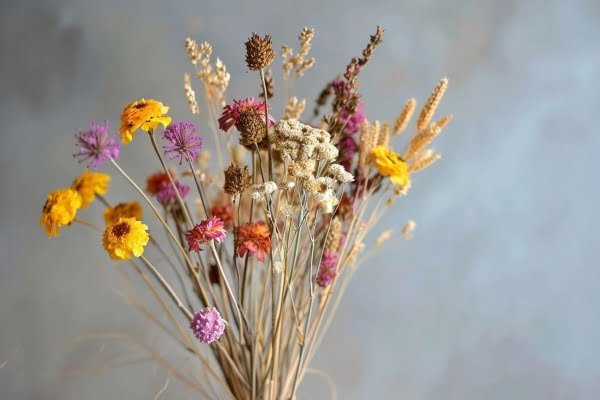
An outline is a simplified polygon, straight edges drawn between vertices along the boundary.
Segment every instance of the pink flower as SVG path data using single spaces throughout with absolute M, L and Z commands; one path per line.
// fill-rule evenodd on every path
M 247 98 L 243 100 L 233 100 L 233 105 L 226 105 L 223 110 L 222 116 L 218 120 L 220 129 L 226 132 L 233 126 L 236 125 L 242 112 L 250 108 L 254 109 L 257 113 L 264 115 L 265 111 L 265 102 L 261 100 L 254 100 L 254 98 Z M 269 125 L 273 126 L 276 122 L 274 118 L 269 115 Z
M 165 207 L 171 203 L 177 201 L 177 195 L 167 176 L 167 180 L 161 183 L 158 191 L 156 194 L 156 198 L 159 203 Z M 181 183 L 177 180 L 173 181 L 182 199 L 189 193 L 190 187 L 187 185 Z
M 212 216 L 207 219 L 202 221 L 197 225 L 186 233 L 186 238 L 190 251 L 194 251 L 198 252 L 203 250 L 200 245 L 214 240 L 219 243 L 223 242 L 226 236 L 226 232 L 223 221 L 218 217 Z
M 210 307 L 211 308 L 206 308 L 194 314 L 192 321 L 190 323 L 190 327 L 196 337 L 203 343 L 209 344 L 215 341 L 221 337 L 225 330 L 225 322 L 216 308 Z
M 322 258 L 317 275 L 315 280 L 318 285 L 322 287 L 326 287 L 330 285 L 334 280 L 337 274 L 336 270 L 337 262 L 337 255 L 333 252 L 329 251 L 325 251 Z

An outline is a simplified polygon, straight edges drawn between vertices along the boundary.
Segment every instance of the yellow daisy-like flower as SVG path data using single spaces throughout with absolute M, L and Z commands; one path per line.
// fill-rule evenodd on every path
M 139 202 L 134 201 L 127 203 L 120 203 L 112 207 L 107 207 L 104 212 L 104 216 L 105 222 L 107 226 L 115 224 L 119 221 L 120 218 L 134 218 L 141 221 L 143 214 L 143 210 Z
M 103 246 L 113 260 L 128 260 L 133 256 L 138 257 L 142 255 L 144 250 L 144 246 L 148 243 L 150 235 L 146 232 L 149 227 L 135 218 L 120 218 L 116 224 L 109 225 L 104 231 L 103 240 Z
M 161 123 L 165 128 L 171 123 L 171 118 L 165 115 L 169 111 L 169 107 L 158 101 L 153 99 L 143 99 L 133 102 L 127 105 L 124 110 L 121 117 L 121 125 L 120 130 L 121 138 L 123 143 L 130 143 L 136 130 L 141 129 L 146 132 L 153 130 Z
M 82 205 L 82 200 L 77 191 L 70 188 L 66 188 L 53 191 L 49 194 L 43 208 L 41 217 L 39 222 L 40 226 L 45 228 L 45 231 L 49 238 L 60 234 L 60 227 L 71 223 L 74 219 L 77 211 Z
M 377 146 L 373 148 L 371 153 L 374 161 L 375 166 L 381 175 L 386 177 L 390 177 L 390 181 L 394 184 L 406 189 L 410 187 L 409 167 L 402 157 L 390 149 L 385 146 Z
M 82 199 L 82 203 L 81 207 L 85 209 L 92 203 L 96 195 L 103 195 L 107 193 L 111 177 L 105 173 L 91 172 L 86 170 L 72 183 L 72 188 L 78 192 Z

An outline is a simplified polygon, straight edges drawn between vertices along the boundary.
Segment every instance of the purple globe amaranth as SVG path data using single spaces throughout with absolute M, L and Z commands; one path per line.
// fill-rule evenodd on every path
M 102 124 L 98 124 L 91 122 L 88 130 L 75 134 L 76 142 L 78 149 L 73 155 L 80 162 L 89 161 L 88 165 L 95 169 L 110 159 L 117 159 L 119 155 L 120 145 L 116 137 L 110 136 L 108 123 L 106 121 Z
M 199 339 L 203 343 L 209 344 L 217 340 L 223 335 L 225 328 L 225 322 L 216 308 L 212 307 L 208 307 L 194 314 L 194 316 L 190 323 L 190 327 L 193 332 L 195 337 Z

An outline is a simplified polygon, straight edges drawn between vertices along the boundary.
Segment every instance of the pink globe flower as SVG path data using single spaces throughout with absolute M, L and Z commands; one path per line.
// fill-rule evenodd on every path
M 225 320 L 222 319 L 220 314 L 216 308 L 212 307 L 208 307 L 194 314 L 192 321 L 190 323 L 190 327 L 195 337 L 199 339 L 203 343 L 209 344 L 219 339 L 223 334 L 225 330 Z
M 318 285 L 322 287 L 326 287 L 330 285 L 334 280 L 337 274 L 336 270 L 337 262 L 337 255 L 333 252 L 329 251 L 325 251 L 323 254 L 322 260 L 315 280 Z

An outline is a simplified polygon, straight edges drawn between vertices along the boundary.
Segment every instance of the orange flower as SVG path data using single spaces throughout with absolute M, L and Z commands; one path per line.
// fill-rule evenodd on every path
M 132 141 L 134 134 L 139 128 L 146 132 L 153 130 L 161 123 L 164 127 L 169 125 L 172 119 L 165 114 L 169 111 L 169 107 L 163 105 L 163 103 L 153 99 L 142 99 L 134 102 L 127 105 L 124 110 L 121 117 L 121 126 L 120 130 L 121 138 L 123 143 L 128 143 Z
M 160 171 L 148 176 L 146 183 L 146 190 L 149 194 L 154 195 L 161 191 L 164 187 L 165 184 L 170 185 L 169 177 L 164 171 Z M 170 170 L 171 177 L 175 177 L 175 173 L 173 170 Z
M 264 222 L 259 222 L 255 223 L 247 223 L 237 228 L 237 252 L 240 257 L 244 257 L 246 254 L 253 255 L 257 253 L 258 260 L 262 262 L 265 258 L 265 253 L 270 252 L 271 248 L 271 233 L 268 225 Z

